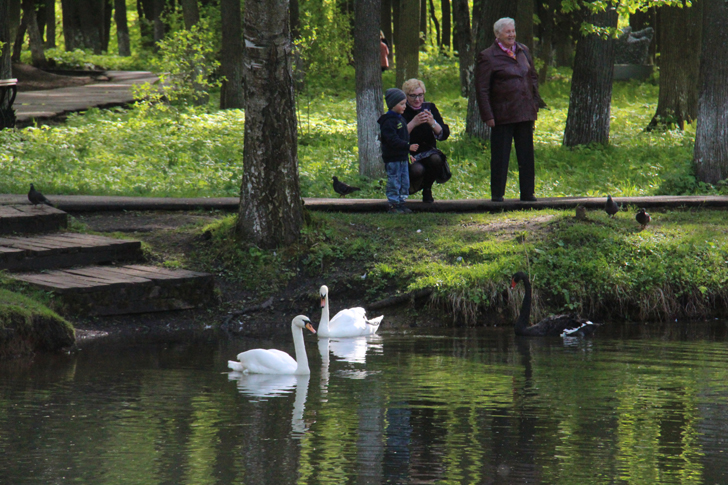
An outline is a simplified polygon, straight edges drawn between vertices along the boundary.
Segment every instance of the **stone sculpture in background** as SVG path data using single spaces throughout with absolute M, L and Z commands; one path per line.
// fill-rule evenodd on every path
M 649 46 L 652 41 L 654 34 L 653 28 L 649 27 L 639 31 L 633 32 L 630 26 L 623 28 L 623 33 L 616 41 L 617 45 L 615 57 L 615 64 L 625 64 L 642 65 L 647 64 L 649 50 Z

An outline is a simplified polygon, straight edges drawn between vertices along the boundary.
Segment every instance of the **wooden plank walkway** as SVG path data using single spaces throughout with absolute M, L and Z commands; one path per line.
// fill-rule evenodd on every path
M 143 265 L 126 265 L 124 266 L 105 266 L 58 270 L 39 273 L 17 274 L 13 277 L 59 295 L 67 306 L 70 312 L 88 315 L 111 315 L 189 309 L 210 303 L 214 300 L 214 280 L 210 274 L 178 269 L 175 270 Z
M 67 227 L 67 214 L 60 210 L 46 205 L 35 207 L 27 202 L 25 205 L 21 204 L 9 206 L 0 206 L 0 235 L 19 233 L 31 234 L 56 231 Z
M 70 267 L 80 265 L 106 263 L 120 261 L 139 261 L 143 256 L 140 241 L 122 240 L 101 236 L 69 233 L 28 237 L 10 236 L 0 237 L 0 269 L 12 271 L 25 271 L 50 269 Z

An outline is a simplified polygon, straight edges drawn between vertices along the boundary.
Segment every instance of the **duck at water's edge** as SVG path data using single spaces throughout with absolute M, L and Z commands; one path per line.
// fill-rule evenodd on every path
M 548 317 L 534 325 L 529 326 L 531 308 L 532 292 L 531 285 L 527 275 L 522 272 L 518 272 L 512 277 L 511 289 L 515 288 L 518 282 L 524 282 L 525 293 L 520 313 L 515 325 L 515 334 L 521 336 L 587 336 L 592 334 L 598 325 L 592 322 L 575 315 L 557 315 Z

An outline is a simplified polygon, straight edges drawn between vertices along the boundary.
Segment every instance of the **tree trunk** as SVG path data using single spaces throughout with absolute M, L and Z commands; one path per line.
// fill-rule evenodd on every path
M 109 46 L 110 37 L 113 12 L 113 4 L 114 0 L 102 0 L 103 16 L 104 21 L 102 31 L 102 52 L 108 52 Z
M 153 35 L 155 48 L 157 48 L 159 42 L 164 39 L 165 33 L 165 27 L 162 16 L 165 8 L 165 0 L 154 0 Z
M 220 103 L 220 109 L 244 109 L 243 78 L 243 59 L 242 36 L 241 5 L 240 0 L 221 0 L 220 5 L 222 37 L 221 62 L 221 71 L 225 79 L 222 85 Z
M 420 5 L 419 22 L 420 20 L 419 28 L 420 36 L 419 34 L 420 45 L 423 46 L 427 38 L 427 23 L 427 0 L 420 0 Z
M 698 116 L 694 154 L 694 160 L 696 175 L 700 181 L 713 184 L 728 178 L 728 81 L 728 52 L 725 48 L 728 44 L 728 3 L 722 0 L 703 0 L 703 27 L 700 72 L 700 94 L 698 106 Z
M 290 0 L 290 21 L 291 37 L 294 41 L 300 38 L 300 11 L 299 0 Z
M 468 0 L 453 0 L 452 6 L 453 8 L 454 33 L 453 44 L 458 56 L 460 80 L 461 94 L 464 98 L 468 96 L 470 79 L 470 69 L 473 64 L 473 50 L 474 44 L 471 27 Z
M 431 19 L 434 25 L 435 30 L 436 42 L 436 46 L 441 46 L 440 27 L 439 22 L 436 16 L 436 12 L 434 2 L 434 0 L 429 0 L 430 6 L 430 11 Z
M 689 7 L 664 6 L 660 10 L 661 27 L 659 31 L 661 38 L 661 50 L 659 59 L 660 73 L 660 88 L 656 113 L 648 126 L 648 130 L 661 125 L 667 126 L 676 125 L 682 130 L 686 122 L 691 123 L 697 116 L 699 85 L 700 57 L 695 54 L 695 46 L 701 45 L 702 23 L 702 1 L 696 1 Z
M 397 42 L 395 56 L 396 54 L 396 82 L 397 86 L 401 86 L 404 81 L 418 76 L 419 50 L 419 34 L 420 0 L 398 0 L 399 5 L 398 24 L 396 34 Z
M 26 26 L 29 38 L 29 44 L 31 52 L 32 66 L 40 68 L 47 66 L 47 61 L 44 53 L 43 42 L 38 26 L 37 21 L 35 7 L 35 0 L 22 0 L 23 20 Z
M 544 62 L 539 71 L 539 85 L 543 84 L 547 81 L 548 75 L 548 70 L 553 61 L 553 37 L 555 25 L 555 13 L 560 3 L 558 0 L 550 0 L 546 2 L 539 2 L 537 12 L 538 16 L 540 20 L 538 36 L 540 40 L 538 57 Z
M 137 0 L 137 10 L 139 22 L 140 32 L 142 40 L 142 44 L 144 48 L 152 49 L 154 46 L 154 18 L 155 4 L 156 0 Z
M 199 9 L 197 0 L 181 0 L 185 29 L 189 30 L 195 25 L 199 22 L 200 18 Z
M 13 45 L 12 56 L 11 58 L 13 63 L 19 63 L 22 51 L 25 36 L 27 29 L 26 20 L 24 16 L 23 16 L 18 27 L 16 31 Z
M 577 43 L 569 106 L 563 142 L 565 146 L 586 145 L 592 143 L 609 144 L 610 108 L 615 50 L 615 42 L 611 39 L 603 39 L 594 34 L 579 39 Z M 617 12 L 609 9 L 605 12 L 585 15 L 585 21 L 604 27 L 617 27 Z
M 56 9 L 55 0 L 46 0 L 45 11 L 45 48 L 56 48 Z
M 7 79 L 12 78 L 12 66 L 11 57 L 13 41 L 11 34 L 11 28 L 10 3 L 15 0 L 0 0 L 0 79 Z M 1 109 L 6 106 L 0 106 Z
M 383 102 L 379 34 L 380 29 L 377 21 L 381 7 L 381 0 L 357 0 L 355 9 L 354 54 L 356 81 L 357 128 L 359 160 L 359 174 L 367 177 L 378 178 L 384 176 L 384 166 L 380 155 L 379 132 L 378 118 L 383 114 Z
M 517 10 L 516 15 L 514 18 L 516 26 L 517 36 L 518 43 L 519 42 L 526 45 L 533 55 L 534 50 L 534 43 L 533 39 L 534 35 L 534 26 L 533 19 L 535 11 L 535 7 L 534 0 L 517 0 Z
M 244 170 L 241 191 L 241 200 L 237 228 L 243 238 L 263 248 L 272 248 L 296 242 L 303 224 L 303 209 L 298 178 L 296 115 L 292 80 L 291 45 L 289 27 L 289 0 L 245 0 L 245 36 L 244 63 L 246 115 L 244 141 Z
M 450 0 L 441 0 L 441 7 L 442 29 L 441 39 L 440 44 L 444 52 L 450 52 L 452 32 L 451 11 L 451 5 Z
M 99 0 L 62 0 L 62 12 L 64 36 L 66 51 L 72 51 L 78 48 L 83 49 L 91 49 L 96 54 L 101 54 L 104 23 L 104 3 Z
M 126 0 L 115 0 L 115 8 L 114 13 L 117 30 L 117 43 L 119 56 L 126 57 L 131 56 L 130 43 L 126 4 Z
M 477 0 L 473 7 L 474 17 L 474 25 L 475 49 L 473 53 L 474 61 L 480 52 L 488 47 L 494 42 L 495 36 L 493 26 L 498 19 L 505 17 L 515 17 L 515 4 L 509 0 Z M 470 74 L 468 104 L 466 123 L 466 133 L 471 136 L 486 140 L 490 139 L 490 129 L 480 118 L 475 92 L 474 79 L 474 69 L 471 65 Z

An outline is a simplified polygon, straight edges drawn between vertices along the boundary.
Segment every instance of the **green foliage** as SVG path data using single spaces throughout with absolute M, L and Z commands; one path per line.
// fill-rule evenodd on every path
M 78 49 L 68 52 L 59 48 L 45 49 L 46 58 L 54 63 L 56 69 L 81 70 L 126 70 L 130 71 L 139 70 L 148 70 L 151 60 L 151 54 L 144 51 L 140 51 L 129 57 L 123 57 L 116 55 L 96 55 L 89 51 Z M 30 63 L 30 52 L 24 52 L 24 57 L 27 53 L 28 59 L 23 58 L 23 62 Z

